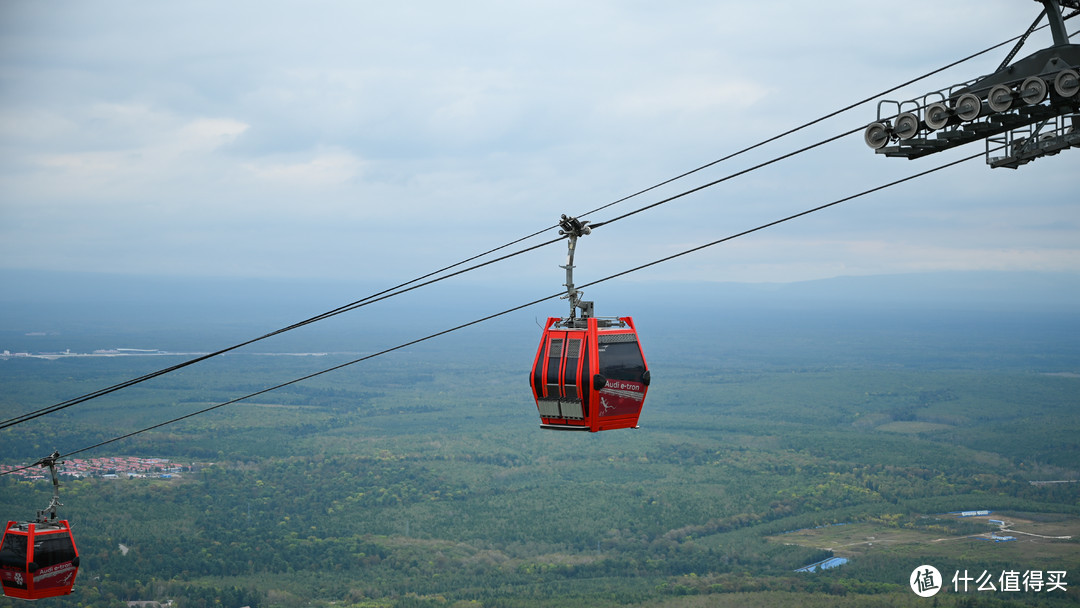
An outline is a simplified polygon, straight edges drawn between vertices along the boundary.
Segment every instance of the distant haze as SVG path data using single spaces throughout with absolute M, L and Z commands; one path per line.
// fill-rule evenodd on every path
M 5 287 L 0 294 L 0 331 L 30 331 L 54 328 L 85 331 L 111 327 L 137 331 L 162 327 L 231 326 L 270 331 L 362 299 L 393 285 L 329 280 L 202 279 L 2 270 L 0 279 Z M 755 311 L 765 314 L 831 311 L 886 316 L 906 311 L 970 311 L 1020 313 L 1079 313 L 1080 279 L 1068 273 L 980 273 L 937 273 L 843 278 L 783 284 L 613 280 L 584 289 L 586 299 L 595 300 L 597 315 L 647 315 L 665 323 L 695 323 L 702 318 L 722 319 L 727 314 Z M 411 331 L 415 327 L 467 322 L 560 292 L 558 279 L 532 285 L 516 282 L 479 283 L 455 278 L 375 303 L 326 322 Z M 494 325 L 513 327 L 531 319 L 567 315 L 567 301 L 555 298 L 490 322 Z

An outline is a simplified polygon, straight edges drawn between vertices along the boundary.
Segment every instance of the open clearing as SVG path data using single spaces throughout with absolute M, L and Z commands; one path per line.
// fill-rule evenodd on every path
M 985 546 L 985 550 L 993 550 L 1013 557 L 1053 559 L 1058 558 L 1073 562 L 1080 560 L 1080 518 L 1065 515 L 992 513 L 985 516 L 966 517 L 950 514 L 922 516 L 913 524 L 892 525 L 874 522 L 863 522 L 832 525 L 796 531 L 769 537 L 770 541 L 830 550 L 838 557 L 856 558 L 875 550 L 894 549 L 910 550 L 916 548 L 929 554 L 967 554 L 975 543 Z M 985 530 L 967 534 L 950 533 L 958 522 L 968 526 L 983 526 Z M 1000 540 L 1009 537 L 1015 540 Z

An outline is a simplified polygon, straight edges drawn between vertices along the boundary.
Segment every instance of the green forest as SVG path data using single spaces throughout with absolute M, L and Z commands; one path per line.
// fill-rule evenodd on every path
M 126 601 L 172 601 L 173 607 L 518 607 L 628 606 L 686 608 L 702 606 L 1067 606 L 1080 602 L 1080 483 L 1033 483 L 1080 480 L 1080 369 L 1074 322 L 1067 331 L 997 333 L 982 326 L 947 331 L 878 328 L 873 334 L 825 328 L 802 334 L 674 330 L 642 334 L 653 380 L 638 429 L 589 434 L 542 431 L 526 377 L 539 332 L 476 332 L 382 357 L 87 452 L 78 457 L 135 456 L 198 466 L 173 478 L 63 479 L 61 516 L 72 522 L 82 561 L 74 594 L 44 605 L 96 607 L 126 606 Z M 26 464 L 53 451 L 69 452 L 346 361 L 348 355 L 270 356 L 241 353 L 225 356 L 1 432 L 0 464 Z M 0 358 L 0 412 L 7 418 L 176 363 L 175 357 L 60 358 L 54 359 Z M 1066 590 L 953 591 L 953 573 L 1066 572 Z M 49 502 L 51 485 L 6 474 L 0 478 L 0 507 L 8 519 L 26 519 Z M 918 598 L 908 587 L 909 574 L 926 563 L 943 573 L 943 589 L 933 600 Z M 843 566 L 807 574 L 794 570 L 833 557 L 849 559 Z M 1007 534 L 989 520 L 1009 521 L 1015 541 L 994 543 L 990 534 Z M 991 510 L 990 517 L 959 517 L 956 511 Z

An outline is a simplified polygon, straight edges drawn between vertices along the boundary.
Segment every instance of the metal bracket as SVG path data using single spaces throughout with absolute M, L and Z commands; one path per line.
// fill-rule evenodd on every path
M 56 471 L 56 465 L 60 455 L 58 451 L 54 451 L 52 455 L 41 459 L 36 464 L 42 467 L 48 467 L 50 471 L 53 486 L 54 490 L 52 499 L 50 503 L 45 509 L 37 511 L 36 523 L 48 524 L 55 523 L 57 519 L 57 508 L 63 505 L 59 501 L 59 486 L 58 477 Z
M 582 236 L 590 234 L 592 229 L 588 226 L 589 221 L 583 221 L 563 214 L 559 223 L 560 229 L 560 235 L 568 236 L 568 256 L 566 265 L 559 267 L 566 270 L 566 281 L 564 285 L 567 289 L 567 295 L 562 297 L 570 301 L 570 315 L 562 321 L 569 326 L 573 325 L 577 317 L 577 310 L 581 310 L 581 319 L 588 319 L 594 315 L 594 302 L 581 300 L 582 291 L 576 289 L 573 280 L 574 258 L 577 239 Z
M 1044 7 L 1051 29 L 1053 41 L 1055 46 L 1069 45 L 1069 37 L 1064 22 L 1064 10 L 1062 5 L 1070 6 L 1077 9 L 1076 4 L 1059 0 L 1040 0 Z

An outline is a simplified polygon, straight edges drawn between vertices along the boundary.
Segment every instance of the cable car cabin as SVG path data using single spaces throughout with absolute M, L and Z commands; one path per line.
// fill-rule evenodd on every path
M 650 376 L 631 316 L 612 319 L 585 318 L 574 321 L 570 327 L 561 326 L 562 318 L 548 318 L 532 369 L 532 389 L 544 429 L 596 432 L 622 428 L 636 428 L 650 380 Z
M 9 597 L 32 600 L 70 594 L 74 584 L 79 564 L 79 558 L 67 520 L 54 520 L 50 523 L 9 521 L 0 544 L 0 581 L 4 595 Z

